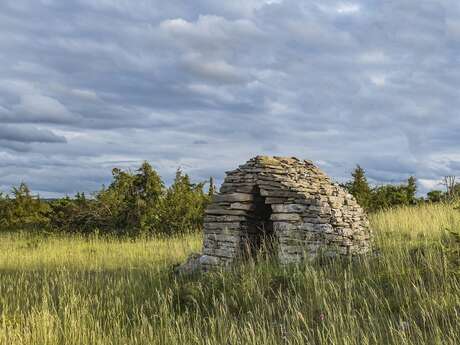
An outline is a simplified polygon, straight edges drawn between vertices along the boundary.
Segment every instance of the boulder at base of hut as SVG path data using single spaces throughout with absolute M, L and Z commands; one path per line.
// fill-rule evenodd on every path
M 192 253 L 187 259 L 184 263 L 174 268 L 174 273 L 181 275 L 189 275 L 198 272 L 202 271 L 206 271 L 206 266 L 211 265 L 216 265 L 215 259 L 206 255 L 201 254 L 197 253 Z

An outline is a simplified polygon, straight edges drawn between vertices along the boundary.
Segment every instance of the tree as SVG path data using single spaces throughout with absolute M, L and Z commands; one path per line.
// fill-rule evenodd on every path
M 10 201 L 8 195 L 3 194 L 5 193 L 0 192 L 0 231 L 6 229 L 8 229 L 9 225 L 9 216 L 8 218 L 9 212 L 9 205 Z
M 434 202 L 432 203 L 440 202 L 445 198 L 445 194 L 443 191 L 437 190 L 433 190 L 427 193 L 427 198 L 429 202 Z
M 410 176 L 407 181 L 406 191 L 407 197 L 407 202 L 412 205 L 415 204 L 416 204 L 416 194 L 417 188 L 416 179 L 414 176 Z
M 25 183 L 21 183 L 18 187 L 13 187 L 11 192 L 12 198 L 8 200 L 5 212 L 5 224 L 8 229 L 15 230 L 36 230 L 47 227 L 49 223 L 49 217 L 50 209 L 48 205 L 40 200 L 40 198 L 32 195 L 30 189 Z
M 208 196 L 211 198 L 213 198 L 211 197 L 217 193 L 217 191 L 216 186 L 215 186 L 213 177 L 210 177 L 209 182 Z
M 189 176 L 178 169 L 173 184 L 166 189 L 160 176 L 149 163 L 143 162 L 139 169 L 133 172 L 116 168 L 112 170 L 112 181 L 108 187 L 104 186 L 89 198 L 83 193 L 77 193 L 74 198 L 66 197 L 54 200 L 43 201 L 38 197 L 32 195 L 26 183 L 12 189 L 11 196 L 0 193 L 0 230 L 39 229 L 50 229 L 55 231 L 89 233 L 93 232 L 125 234 L 133 236 L 142 233 L 163 233 L 171 235 L 196 230 L 202 227 L 205 209 L 215 192 L 214 182 L 211 177 L 208 192 L 204 191 L 205 182 L 196 184 L 191 182 Z
M 460 183 L 456 183 L 453 189 L 453 195 L 455 198 L 459 198 L 460 196 Z
M 456 176 L 444 176 L 441 183 L 446 189 L 446 194 L 449 199 L 452 199 L 454 196 L 454 190 L 456 183 Z
M 148 162 L 144 161 L 140 168 L 137 170 L 137 174 L 135 175 L 134 184 L 136 195 L 145 202 L 147 207 L 152 207 L 158 202 L 161 197 L 164 188 L 164 184 L 159 175 L 152 167 Z
M 138 169 L 134 179 L 134 208 L 137 212 L 138 219 L 136 219 L 138 228 L 143 231 L 147 229 L 147 224 L 152 217 L 156 217 L 158 214 L 158 207 L 164 191 L 164 184 L 159 175 L 148 162 L 144 161 L 140 168 Z
M 352 175 L 353 179 L 351 182 L 349 189 L 350 193 L 355 197 L 358 202 L 363 208 L 368 209 L 369 207 L 371 192 L 369 185 L 366 178 L 364 169 L 357 165 Z
M 370 201 L 370 206 L 369 208 L 373 211 L 384 209 L 396 206 L 407 205 L 408 203 L 408 198 L 407 187 L 404 185 L 392 185 L 390 184 L 377 187 L 372 190 L 372 197 Z
M 173 234 L 184 233 L 194 231 L 202 227 L 204 215 L 204 211 L 208 203 L 210 198 L 208 194 L 204 193 L 203 189 L 205 184 L 203 183 L 194 184 L 190 182 L 189 176 L 178 169 L 173 184 L 168 188 L 160 206 L 159 218 L 150 223 L 152 231 L 168 234 Z
M 103 189 L 97 194 L 98 209 L 97 216 L 104 227 L 108 227 L 117 232 L 124 233 L 136 234 L 147 230 L 147 222 L 153 217 L 158 214 L 158 206 L 164 192 L 164 185 L 159 175 L 148 162 L 143 162 L 141 166 L 134 175 L 131 171 L 123 171 L 120 169 L 112 169 L 113 181 L 107 189 Z
M 102 188 L 96 195 L 96 203 L 88 217 L 90 217 L 89 223 L 93 223 L 96 228 L 103 231 L 111 231 L 119 233 L 130 233 L 134 231 L 133 229 L 137 228 L 138 211 L 135 207 L 134 176 L 131 171 L 124 171 L 117 168 L 113 168 L 112 173 L 113 182 L 106 188 Z

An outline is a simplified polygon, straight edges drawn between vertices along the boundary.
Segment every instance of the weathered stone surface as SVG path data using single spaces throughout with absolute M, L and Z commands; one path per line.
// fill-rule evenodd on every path
M 239 235 L 239 234 L 230 235 L 222 234 L 218 233 L 220 234 L 215 233 L 217 234 L 214 234 L 214 237 L 212 237 L 213 241 L 222 242 L 227 242 L 235 244 L 237 244 L 240 242 L 241 238 Z
M 230 205 L 230 209 L 246 210 L 247 211 L 253 210 L 255 209 L 255 205 L 252 203 L 245 203 L 235 202 Z
M 277 254 L 281 263 L 291 263 L 321 255 L 333 256 L 338 255 L 361 255 L 371 250 L 372 235 L 366 215 L 351 195 L 331 180 L 310 161 L 302 161 L 292 157 L 276 157 L 258 156 L 228 173 L 220 190 L 221 194 L 215 196 L 211 205 L 207 208 L 204 226 L 203 255 L 185 264 L 193 270 L 197 265 L 205 270 L 229 265 L 237 258 L 249 253 L 256 247 L 266 233 L 272 231 L 277 242 Z
M 308 208 L 304 205 L 300 204 L 272 204 L 272 208 L 273 212 L 278 213 L 301 213 L 307 209 Z
M 211 215 L 221 215 L 234 216 L 247 215 L 247 212 L 243 210 L 236 210 L 217 208 L 209 208 L 205 210 L 205 213 Z
M 285 198 L 280 198 L 270 197 L 266 197 L 265 199 L 265 203 L 268 204 L 281 204 L 287 201 L 289 199 Z
M 248 185 L 241 184 L 235 183 L 237 184 L 233 184 L 233 186 L 223 185 L 220 190 L 220 193 L 228 193 L 235 192 L 248 193 L 252 193 L 254 190 L 254 185 L 253 183 Z
M 213 201 L 217 203 L 224 202 L 228 202 L 232 203 L 233 202 L 237 202 L 252 201 L 255 195 L 246 193 L 239 193 L 238 192 L 234 193 L 222 194 L 214 196 L 214 200 Z
M 214 267 L 219 265 L 219 259 L 213 256 L 203 255 L 197 253 L 190 254 L 185 263 L 175 267 L 174 272 L 180 275 L 189 275 L 208 267 Z
M 298 194 L 297 193 L 292 191 L 286 190 L 271 190 L 261 189 L 260 192 L 261 195 L 265 197 L 294 197 Z
M 273 226 L 275 230 L 275 232 L 297 229 L 299 226 L 299 224 L 293 224 L 289 222 L 277 221 L 273 223 Z
M 208 222 L 204 224 L 204 228 L 208 230 L 217 229 L 221 230 L 230 229 L 240 229 L 241 227 L 241 223 L 239 222 L 222 222 L 224 223 L 216 222 Z
M 237 222 L 244 221 L 248 218 L 244 216 L 224 215 L 220 216 L 214 215 L 207 215 L 206 217 L 205 215 L 204 221 L 205 223 L 214 222 Z
M 274 221 L 299 221 L 301 220 L 301 216 L 299 214 L 295 213 L 275 213 L 271 215 L 270 219 Z
M 185 275 L 191 274 L 201 269 L 201 265 L 200 264 L 199 259 L 202 255 L 197 253 L 193 253 L 187 258 L 186 262 L 176 267 L 175 267 L 174 271 L 176 274 Z

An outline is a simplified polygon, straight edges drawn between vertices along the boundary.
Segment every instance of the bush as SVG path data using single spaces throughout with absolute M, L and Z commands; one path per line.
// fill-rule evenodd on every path
M 0 225 L 2 230 L 49 230 L 57 232 L 74 233 L 108 233 L 135 236 L 141 234 L 156 234 L 160 233 L 171 235 L 197 230 L 201 228 L 204 216 L 204 210 L 214 191 L 212 179 L 208 194 L 204 192 L 205 183 L 192 184 L 189 176 L 178 170 L 174 183 L 166 189 L 161 178 L 148 162 L 144 162 L 139 169 L 134 172 L 114 168 L 112 172 L 112 181 L 108 188 L 104 187 L 91 198 L 87 198 L 84 193 L 79 193 L 73 198 L 67 197 L 46 202 L 37 197 L 31 195 L 29 188 L 23 182 L 18 188 L 13 188 L 11 196 L 0 194 Z
M 192 184 L 188 176 L 183 174 L 181 170 L 178 170 L 173 184 L 168 189 L 159 204 L 159 212 L 155 212 L 150 216 L 149 221 L 148 228 L 156 230 L 166 234 L 174 234 L 194 231 L 201 228 L 203 224 L 203 217 L 205 209 L 210 199 L 210 195 L 203 193 L 204 183 Z
M 15 229 L 34 230 L 45 228 L 49 225 L 49 217 L 50 209 L 48 205 L 40 200 L 40 197 L 32 196 L 29 189 L 25 183 L 21 183 L 18 187 L 13 187 L 11 192 L 12 198 L 0 194 L 0 224 L 2 229 L 7 230 Z
M 352 173 L 352 180 L 345 183 L 342 186 L 350 192 L 356 199 L 361 206 L 367 211 L 372 212 L 396 206 L 411 205 L 415 205 L 418 201 L 416 197 L 417 186 L 415 177 L 411 176 L 408 179 L 406 184 L 395 185 L 390 184 L 372 187 L 369 186 L 364 169 L 358 165 Z

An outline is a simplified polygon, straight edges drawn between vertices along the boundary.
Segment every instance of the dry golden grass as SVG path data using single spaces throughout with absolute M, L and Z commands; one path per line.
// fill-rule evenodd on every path
M 171 239 L 140 239 L 132 241 L 119 241 L 114 239 L 6 234 L 0 236 L 0 345 L 109 344 L 378 344 L 457 344 L 460 337 L 460 284 L 458 244 L 444 229 L 459 230 L 460 212 L 447 205 L 427 205 L 414 208 L 395 209 L 373 215 L 371 221 L 380 255 L 354 260 L 323 260 L 290 267 L 279 267 L 276 263 L 262 260 L 256 265 L 252 262 L 229 271 L 184 278 L 171 275 L 171 265 L 183 261 L 189 252 L 200 250 L 201 235 Z

